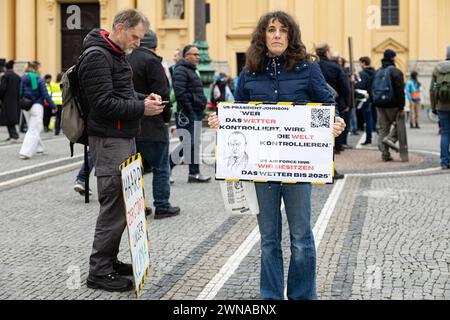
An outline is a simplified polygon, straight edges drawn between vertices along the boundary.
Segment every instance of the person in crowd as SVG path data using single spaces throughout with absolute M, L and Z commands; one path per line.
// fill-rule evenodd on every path
M 6 70 L 0 81 L 0 125 L 8 127 L 7 128 L 9 136 L 5 141 L 12 143 L 17 143 L 19 140 L 19 135 L 15 126 L 19 123 L 21 110 L 19 106 L 19 100 L 21 79 L 14 71 L 14 61 L 10 60 L 5 64 Z
M 440 62 L 435 68 L 433 72 L 431 84 L 431 99 L 433 112 L 438 113 L 441 134 L 440 143 L 440 163 L 443 170 L 447 170 L 450 169 L 450 153 L 449 149 L 450 145 L 450 46 L 448 46 L 447 51 L 446 61 Z
M 54 132 L 57 137 L 60 133 L 61 129 L 61 125 L 62 103 L 62 94 L 61 83 L 62 77 L 64 73 L 59 73 L 57 76 L 56 82 L 50 82 L 49 86 L 47 87 L 49 88 L 51 93 L 51 97 L 53 101 L 57 107 L 57 110 L 55 114 L 54 112 L 55 119 L 55 123 Z
M 420 129 L 419 122 L 419 117 L 421 101 L 421 84 L 418 80 L 418 72 L 414 71 L 411 74 L 410 80 L 408 80 L 405 87 L 406 97 L 408 101 L 410 113 L 409 120 L 410 124 L 410 128 L 415 128 Z
M 171 205 L 169 201 L 170 197 L 170 174 L 169 151 L 170 144 L 168 129 L 166 123 L 169 123 L 172 113 L 171 106 L 169 102 L 169 81 L 166 76 L 161 62 L 162 58 L 155 53 L 158 45 L 158 39 L 155 31 L 149 31 L 141 41 L 140 47 L 134 50 L 129 59 L 131 65 L 134 71 L 133 81 L 135 90 L 140 93 L 145 94 L 155 93 L 161 96 L 163 100 L 167 102 L 162 113 L 154 116 L 146 116 L 141 119 L 141 129 L 136 139 L 137 149 L 141 154 L 144 160 L 151 166 L 153 175 L 153 187 L 152 189 L 155 209 L 154 218 L 157 219 L 169 218 L 180 214 L 180 208 Z M 150 207 L 147 207 L 147 216 L 151 213 Z
M 87 132 L 89 139 L 89 149 L 94 163 L 100 209 L 96 225 L 88 277 L 86 283 L 89 288 L 111 291 L 126 291 L 133 290 L 132 280 L 124 277 L 133 275 L 132 265 L 118 261 L 119 246 L 126 226 L 124 197 L 123 199 L 120 165 L 136 153 L 135 138 L 138 132 L 140 120 L 143 116 L 150 116 L 160 114 L 164 107 L 160 96 L 155 94 L 146 96 L 135 92 L 132 80 L 132 70 L 126 58 L 135 48 L 139 47 L 141 39 L 149 28 L 149 21 L 139 10 L 129 9 L 120 12 L 114 17 L 111 34 L 105 30 L 94 29 L 86 36 L 83 46 L 84 51 L 94 46 L 103 48 L 103 51 L 91 50 L 78 65 L 78 77 L 81 90 L 82 103 L 87 103 L 90 107 L 87 124 Z M 112 64 L 109 60 L 107 54 L 111 56 Z
M 332 55 L 331 49 L 329 45 L 325 43 L 316 46 L 316 53 L 319 58 L 319 62 L 318 63 L 325 79 L 328 84 L 338 93 L 338 97 L 336 101 L 339 114 L 340 114 L 348 127 L 350 123 L 350 90 L 348 78 L 347 78 L 343 69 L 337 64 L 331 61 Z M 346 138 L 347 130 L 337 139 L 335 149 L 337 154 L 344 150 L 352 147 L 346 144 Z M 335 171 L 335 179 L 340 179 L 344 178 L 344 174 Z
M 359 78 L 355 85 L 356 90 L 363 96 L 360 110 L 362 111 L 365 126 L 366 136 L 365 140 L 361 145 L 368 145 L 372 143 L 372 133 L 374 128 L 373 117 L 372 108 L 373 108 L 370 96 L 371 89 L 372 85 L 373 77 L 375 73 L 375 69 L 371 65 L 371 59 L 366 56 L 360 58 L 359 61 L 361 69 L 362 69 L 359 74 Z
M 43 120 L 44 132 L 51 132 L 54 130 L 50 129 L 50 125 L 51 119 L 57 111 L 53 108 L 51 108 L 49 103 L 45 101 L 44 104 L 44 111 Z M 54 102 L 53 100 L 53 95 L 51 86 L 52 80 L 52 75 L 48 74 L 47 73 L 44 77 L 48 94 L 56 106 L 55 100 Z
M 286 12 L 276 11 L 262 16 L 252 36 L 250 47 L 247 52 L 247 59 L 245 68 L 241 74 L 235 97 L 237 101 L 244 102 L 254 101 L 293 102 L 297 101 L 331 103 L 335 103 L 318 64 L 313 62 L 301 40 L 299 24 Z M 292 299 L 316 299 L 316 252 L 311 223 L 311 184 L 284 184 L 275 182 L 255 183 L 259 209 L 257 217 L 261 239 L 261 263 L 260 290 L 261 298 L 265 300 L 284 300 L 284 271 L 281 242 L 282 235 L 281 200 L 284 201 L 291 239 L 291 254 L 287 284 L 287 298 Z M 333 128 L 334 135 L 338 136 L 345 129 L 345 121 L 337 116 Z M 218 115 L 212 114 L 207 121 L 212 128 L 218 128 Z
M 198 48 L 193 45 L 187 45 L 183 50 L 183 59 L 179 61 L 175 67 L 174 74 L 172 81 L 177 103 L 177 132 L 184 147 L 180 152 L 176 152 L 181 148 L 176 148 L 171 155 L 171 171 L 175 165 L 181 163 L 180 159 L 184 156 L 186 164 L 189 161 L 189 168 L 188 183 L 201 183 L 210 182 L 211 177 L 201 174 L 199 162 L 200 157 L 201 131 L 201 125 L 204 113 L 207 103 L 207 99 L 204 93 L 202 81 L 197 70 L 197 66 L 200 61 L 200 53 Z M 190 159 L 186 162 L 186 157 L 184 149 L 190 149 Z M 190 141 L 184 141 L 185 138 Z
M 21 148 L 19 154 L 20 159 L 25 160 L 30 159 L 35 153 L 42 154 L 45 150 L 40 136 L 41 132 L 41 125 L 43 121 L 43 108 L 44 103 L 48 103 L 50 108 L 56 112 L 56 107 L 48 93 L 44 80 L 40 76 L 40 63 L 37 61 L 28 62 L 25 72 L 22 78 L 21 85 L 20 96 L 32 101 L 32 105 L 31 109 L 24 111 L 25 118 L 28 125 L 28 129 Z
M 182 49 L 178 48 L 174 51 L 174 56 L 173 58 L 174 64 L 169 67 L 170 79 L 170 102 L 172 106 L 172 112 L 175 116 L 175 120 L 176 119 L 177 111 L 177 102 L 175 94 L 173 87 L 173 80 L 174 70 L 178 62 L 183 59 L 182 54 Z
M 2 58 L 0 60 L 0 82 L 1 80 L 1 79 L 5 73 L 6 69 L 5 71 L 6 59 Z
M 379 148 L 382 154 L 382 161 L 394 161 L 390 154 L 389 148 L 399 150 L 392 138 L 396 134 L 390 135 L 393 124 L 404 120 L 404 107 L 405 103 L 404 80 L 404 76 L 401 70 L 397 68 L 395 64 L 396 52 L 391 49 L 387 49 L 384 53 L 382 61 L 382 66 L 376 73 L 373 80 L 372 89 L 372 94 L 373 102 L 378 111 L 380 124 L 379 137 Z M 384 85 L 389 82 L 392 85 Z
M 210 100 L 216 107 L 219 102 L 231 101 L 234 101 L 234 97 L 231 90 L 230 85 L 229 78 L 226 73 L 221 72 L 213 83 L 212 82 L 211 89 L 211 98 Z
M 76 192 L 83 196 L 85 195 L 85 180 L 86 182 L 85 166 L 84 161 L 76 177 L 75 183 L 73 188 L 75 192 Z M 88 152 L 88 174 L 90 175 L 94 167 L 92 157 L 89 151 Z M 89 188 L 89 195 L 92 195 L 93 193 L 91 188 Z

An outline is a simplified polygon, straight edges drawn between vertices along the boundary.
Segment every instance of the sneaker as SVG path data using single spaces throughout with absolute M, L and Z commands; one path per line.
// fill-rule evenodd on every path
M 382 161 L 387 162 L 393 161 L 394 159 L 390 156 L 382 156 Z
M 74 187 L 74 191 L 78 192 L 80 195 L 84 195 L 85 193 L 85 183 L 77 180 L 75 183 Z M 89 187 L 89 195 L 91 195 L 93 194 L 91 189 Z
M 201 183 L 210 182 L 211 178 L 210 176 L 203 176 L 203 175 L 199 173 L 197 174 L 189 174 L 188 179 L 188 183 Z
M 115 272 L 114 272 L 104 276 L 97 276 L 89 275 L 86 282 L 88 288 L 95 289 L 102 289 L 111 292 L 122 292 L 129 291 L 133 290 L 133 284 L 131 280 L 124 278 Z
M 382 141 L 382 143 L 391 148 L 397 152 L 399 152 L 399 147 L 390 139 L 386 137 Z
M 178 207 L 172 207 L 172 206 L 168 208 L 156 208 L 155 212 L 154 219 L 162 219 L 171 217 L 176 216 L 180 214 L 180 208 Z
M 366 141 L 363 143 L 360 144 L 362 145 L 370 145 L 373 143 L 370 141 Z
M 117 260 L 113 262 L 113 268 L 116 273 L 121 276 L 133 276 L 133 269 L 131 264 L 124 263 L 118 260 Z
M 29 156 L 21 155 L 19 155 L 19 158 L 23 160 L 28 160 L 31 158 Z

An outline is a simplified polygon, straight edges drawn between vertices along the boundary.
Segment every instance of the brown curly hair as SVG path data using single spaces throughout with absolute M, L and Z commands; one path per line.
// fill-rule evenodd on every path
M 265 63 L 268 51 L 266 43 L 266 31 L 269 23 L 278 20 L 283 26 L 288 27 L 288 46 L 284 54 L 286 58 L 285 66 L 287 70 L 292 70 L 297 65 L 307 60 L 311 60 L 312 56 L 307 53 L 306 48 L 301 39 L 301 32 L 299 26 L 292 16 L 282 11 L 277 11 L 275 12 L 270 12 L 260 18 L 257 26 L 252 35 L 251 44 L 246 54 L 246 63 L 245 67 L 249 72 L 262 73 L 265 67 Z

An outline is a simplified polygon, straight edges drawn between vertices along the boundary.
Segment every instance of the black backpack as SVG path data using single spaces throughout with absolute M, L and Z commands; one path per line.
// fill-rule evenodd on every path
M 394 68 L 393 66 L 387 66 L 389 67 L 379 69 L 376 73 L 373 79 L 372 84 L 372 89 L 371 93 L 372 99 L 374 103 L 377 107 L 389 107 L 394 99 L 394 89 L 391 81 L 390 70 Z
M 74 144 L 79 143 L 84 145 L 84 162 L 85 184 L 85 202 L 89 204 L 89 177 L 88 154 L 88 146 L 87 121 L 90 107 L 83 95 L 79 82 L 78 75 L 79 67 L 82 61 L 90 52 L 99 51 L 104 54 L 111 68 L 113 67 L 113 63 L 111 53 L 107 50 L 99 46 L 92 46 L 84 51 L 78 59 L 77 64 L 68 69 L 63 75 L 61 83 L 63 106 L 61 118 L 61 129 L 70 142 L 71 157 L 73 157 L 74 149 Z

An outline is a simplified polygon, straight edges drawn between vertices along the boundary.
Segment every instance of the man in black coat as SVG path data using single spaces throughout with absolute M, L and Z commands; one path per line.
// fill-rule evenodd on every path
M 14 65 L 14 61 L 8 61 L 5 66 L 6 68 L 6 73 L 2 77 L 0 84 L 0 98 L 1 102 L 0 121 L 0 126 L 6 126 L 8 130 L 9 136 L 6 141 L 15 143 L 20 139 L 16 129 L 16 125 L 19 124 L 21 110 L 19 107 L 19 99 L 21 78 L 13 71 Z
M 177 119 L 177 131 L 181 140 L 185 138 L 190 140 L 183 142 L 183 149 L 190 149 L 190 155 L 180 152 L 179 155 L 185 158 L 184 162 L 189 164 L 189 171 L 188 182 L 209 182 L 211 177 L 200 174 L 199 158 L 203 113 L 206 107 L 207 99 L 204 94 L 202 82 L 200 77 L 197 73 L 197 66 L 200 61 L 199 49 L 192 45 L 188 45 L 183 50 L 183 59 L 178 62 L 174 70 L 173 82 L 173 86 L 177 102 L 177 108 L 178 112 Z M 174 158 L 174 152 L 172 152 L 172 160 L 175 165 L 177 162 Z
M 144 115 L 151 116 L 160 114 L 164 107 L 160 96 L 155 94 L 147 96 L 135 92 L 132 80 L 132 70 L 125 57 L 140 45 L 140 40 L 149 28 L 149 23 L 146 17 L 137 10 L 130 9 L 119 12 L 114 19 L 112 32 L 95 29 L 88 34 L 84 43 L 84 50 L 98 45 L 103 51 L 97 49 L 88 53 L 79 65 L 78 77 L 83 101 L 89 105 L 90 109 L 87 126 L 90 152 L 94 163 L 97 179 L 98 197 L 100 204 L 100 210 L 95 231 L 92 253 L 90 257 L 90 268 L 86 286 L 95 289 L 99 288 L 109 291 L 127 291 L 133 289 L 132 281 L 121 276 L 133 276 L 132 265 L 120 262 L 117 257 L 123 232 L 126 226 L 124 197 L 123 199 L 120 165 L 136 153 L 135 138 L 138 132 L 140 120 Z
M 371 89 L 373 78 L 375 73 L 375 69 L 371 65 L 371 59 L 368 57 L 361 57 L 359 60 L 362 69 L 359 74 L 359 78 L 356 84 L 355 83 L 355 88 L 364 91 L 364 95 L 365 94 L 369 96 L 359 99 L 363 101 L 361 108 L 365 124 L 366 136 L 366 140 L 361 145 L 368 145 L 372 143 L 372 132 L 374 128 L 374 124 L 373 113 L 372 108 L 373 108 L 370 96 Z M 358 100 L 358 94 L 357 97 Z
M 170 194 L 169 137 L 168 129 L 166 125 L 170 120 L 171 116 L 171 106 L 168 102 L 164 108 L 163 113 L 155 116 L 146 116 L 141 119 L 141 129 L 136 139 L 137 149 L 142 155 L 143 159 L 151 166 L 153 174 L 153 194 L 155 210 L 154 219 L 160 219 L 178 215 L 180 212 L 180 208 L 171 206 L 169 202 Z M 146 33 L 141 41 L 141 46 L 133 51 L 132 55 L 128 58 L 133 70 L 133 77 L 134 87 L 137 92 L 148 95 L 153 92 L 161 96 L 164 102 L 169 100 L 169 83 L 163 67 L 161 63 L 162 59 L 156 54 L 156 50 L 158 41 L 155 32 L 151 31 Z M 151 212 L 148 208 L 148 214 Z
M 337 153 L 344 150 L 344 142 L 346 142 L 348 133 L 348 129 L 350 126 L 350 88 L 348 79 L 340 65 L 330 60 L 332 55 L 330 47 L 328 44 L 321 44 L 316 49 L 316 53 L 319 58 L 319 65 L 326 81 L 338 94 L 336 101 L 339 114 L 344 120 L 347 126 L 343 133 L 336 139 L 336 144 L 335 149 Z M 335 170 L 334 179 L 340 179 L 344 178 L 344 175 L 339 173 Z M 345 147 L 349 148 L 346 144 Z
M 349 80 L 344 71 L 339 64 L 330 60 L 332 56 L 331 49 L 328 44 L 325 43 L 320 45 L 316 49 L 316 53 L 320 60 L 319 65 L 327 83 L 338 93 L 338 97 L 336 101 L 339 114 L 344 120 L 347 126 L 345 130 L 336 140 L 336 149 L 338 152 L 343 151 L 345 143 L 347 139 L 348 131 L 350 127 L 350 91 Z

